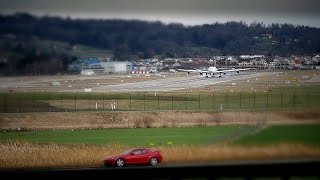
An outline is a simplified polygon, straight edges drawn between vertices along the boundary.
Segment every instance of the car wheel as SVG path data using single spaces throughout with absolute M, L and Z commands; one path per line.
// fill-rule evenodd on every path
M 155 166 L 158 162 L 157 158 L 153 157 L 149 160 L 150 165 Z
M 123 159 L 118 159 L 116 160 L 116 164 L 119 168 L 120 167 L 124 166 L 125 163 Z

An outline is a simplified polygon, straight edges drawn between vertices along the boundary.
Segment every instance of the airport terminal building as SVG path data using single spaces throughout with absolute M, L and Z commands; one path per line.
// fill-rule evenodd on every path
M 133 68 L 133 64 L 130 62 L 101 62 L 97 63 L 93 63 L 82 67 L 81 74 L 87 75 L 96 74 L 124 74 L 131 73 L 131 72 Z

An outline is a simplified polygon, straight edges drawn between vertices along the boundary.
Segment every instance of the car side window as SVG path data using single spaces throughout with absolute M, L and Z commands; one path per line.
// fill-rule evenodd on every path
M 142 150 L 142 154 L 146 154 L 148 151 L 146 150 Z
M 142 151 L 141 150 L 137 150 L 132 153 L 136 155 L 142 154 Z

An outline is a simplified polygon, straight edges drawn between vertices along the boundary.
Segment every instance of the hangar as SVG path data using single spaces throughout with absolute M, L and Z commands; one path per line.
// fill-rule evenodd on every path
M 82 72 L 85 71 L 89 71 L 89 70 L 94 72 L 94 74 L 124 74 L 131 73 L 133 66 L 131 62 L 125 61 L 127 62 L 102 62 L 90 64 L 82 67 Z

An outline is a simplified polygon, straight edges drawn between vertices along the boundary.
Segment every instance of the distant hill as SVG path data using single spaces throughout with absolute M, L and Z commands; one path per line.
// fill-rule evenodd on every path
M 9 62 L 16 61 L 17 68 L 23 69 L 27 63 L 21 63 L 28 56 L 37 59 L 41 56 L 48 56 L 55 59 L 64 60 L 62 64 L 66 64 L 72 60 L 88 54 L 77 54 L 71 49 L 75 47 L 89 47 L 83 49 L 95 49 L 93 55 L 113 54 L 115 60 L 133 60 L 139 58 L 150 58 L 156 55 L 160 57 L 210 57 L 214 55 L 223 55 L 260 54 L 270 56 L 276 55 L 289 56 L 293 54 L 300 55 L 310 55 L 320 52 L 320 28 L 304 26 L 296 26 L 289 24 L 274 24 L 267 26 L 261 23 L 247 24 L 243 22 L 229 22 L 222 24 L 218 23 L 193 26 L 184 26 L 181 24 L 164 24 L 160 22 L 150 22 L 135 20 L 120 20 L 74 19 L 55 17 L 37 17 L 24 13 L 19 13 L 12 15 L 0 15 L 0 37 L 1 41 L 0 46 L 0 70 Z M 47 41 L 51 46 L 45 49 Z M 56 46 L 53 42 L 59 42 Z M 43 57 L 39 59 L 51 59 Z M 59 43 L 65 44 L 60 47 Z
M 68 73 L 67 71 L 68 65 L 73 61 L 80 59 L 87 59 L 91 58 L 100 57 L 105 59 L 113 56 L 111 51 L 105 50 L 83 45 L 78 44 L 70 45 L 70 43 L 61 41 L 45 40 L 34 37 L 26 39 L 16 36 L 12 34 L 2 34 L 0 37 L 0 75 L 45 75 L 61 73 Z

